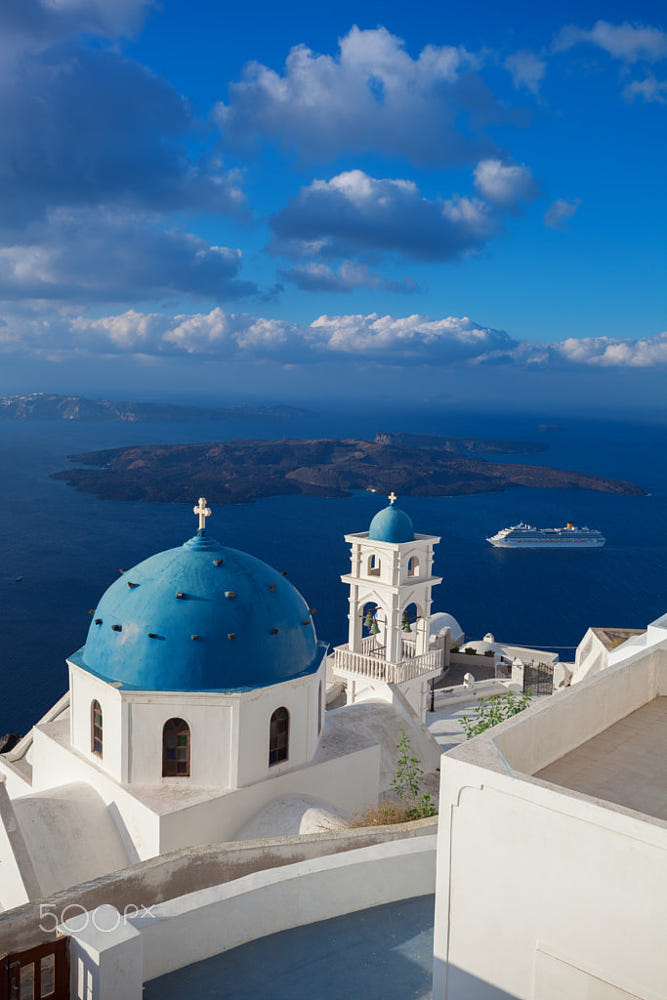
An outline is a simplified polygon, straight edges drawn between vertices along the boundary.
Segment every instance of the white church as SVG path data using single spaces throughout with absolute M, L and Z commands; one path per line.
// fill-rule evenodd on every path
M 0 908 L 6 909 L 176 849 L 281 833 L 302 833 L 342 823 L 340 819 L 375 804 L 390 780 L 391 758 L 402 725 L 410 731 L 427 769 L 435 772 L 440 752 L 419 724 L 431 680 L 442 671 L 444 639 L 430 636 L 432 573 L 433 549 L 439 538 L 415 533 L 409 516 L 396 507 L 393 493 L 388 507 L 377 514 L 367 531 L 345 536 L 351 547 L 349 634 L 349 642 L 327 658 L 325 645 L 318 641 L 308 604 L 285 576 L 253 556 L 221 545 L 205 528 L 210 512 L 203 497 L 193 510 L 200 520 L 197 533 L 182 545 L 147 558 L 112 582 L 94 610 L 85 646 L 67 658 L 70 689 L 10 754 L 0 755 Z M 325 724 L 327 665 L 347 684 L 350 705 Z
M 195 508 L 200 528 L 185 544 L 142 561 L 111 584 L 96 606 L 84 647 L 69 657 L 69 690 L 12 752 L 0 755 L 0 995 L 83 1000 L 140 1000 L 145 984 L 269 934 L 434 893 L 433 1000 L 666 1000 L 667 793 L 667 614 L 644 629 L 595 629 L 582 640 L 572 684 L 444 754 L 423 724 L 432 682 L 441 671 L 458 626 L 452 616 L 431 614 L 435 536 L 419 534 L 392 496 L 365 531 L 345 535 L 350 547 L 348 642 L 329 653 L 316 637 L 311 609 L 285 577 L 254 557 L 219 544 L 205 528 L 210 511 L 202 498 Z M 388 789 L 396 769 L 396 741 L 401 729 L 410 737 L 415 759 L 440 790 L 439 815 L 393 826 L 341 829 L 341 819 L 373 805 Z M 346 683 L 347 705 L 326 711 L 327 695 Z M 442 698 L 478 697 L 469 691 L 443 689 Z

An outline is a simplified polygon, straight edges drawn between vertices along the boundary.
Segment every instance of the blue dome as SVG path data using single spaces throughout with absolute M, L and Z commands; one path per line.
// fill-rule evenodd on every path
M 392 504 L 378 512 L 371 521 L 368 536 L 370 540 L 398 543 L 414 541 L 414 528 L 410 517 Z
M 80 666 L 110 682 L 121 682 L 125 688 L 159 691 L 226 691 L 269 686 L 316 670 L 324 652 L 317 640 L 309 608 L 297 590 L 278 572 L 258 559 L 234 549 L 223 547 L 203 531 L 183 545 L 154 555 L 123 574 L 105 592 L 96 609 L 84 648 L 73 658 Z

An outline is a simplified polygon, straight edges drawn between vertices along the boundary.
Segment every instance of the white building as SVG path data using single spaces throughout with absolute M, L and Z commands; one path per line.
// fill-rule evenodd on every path
M 666 909 L 667 889 L 667 615 L 610 652 L 607 668 L 467 742 L 442 758 L 434 958 L 434 1000 L 501 1000 L 659 1000 L 667 995 Z
M 296 833 L 308 828 L 308 812 L 318 820 L 360 810 L 377 802 L 380 776 L 380 747 L 339 722 L 329 735 L 324 727 L 325 685 L 324 646 L 317 640 L 309 606 L 285 577 L 254 557 L 219 544 L 204 528 L 209 511 L 203 499 L 195 509 L 201 523 L 197 534 L 182 546 L 154 555 L 121 575 L 103 595 L 93 615 L 85 645 L 69 658 L 69 691 L 10 754 L 0 756 L 0 907 L 5 909 L 175 849 L 243 837 L 248 828 L 263 836 L 262 816 L 272 815 L 274 824 L 297 811 Z
M 643 635 L 646 630 L 591 627 L 586 632 L 576 650 L 572 675 L 570 683 L 574 684 L 606 668 L 609 663 L 609 654 L 625 643 L 632 637 Z

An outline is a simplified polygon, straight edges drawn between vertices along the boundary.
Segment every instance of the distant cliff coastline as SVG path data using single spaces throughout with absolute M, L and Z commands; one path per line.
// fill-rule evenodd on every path
M 38 393 L 10 396 L 0 396 L 0 419 L 11 420 L 40 420 L 130 422 L 187 422 L 224 419 L 249 418 L 273 420 L 289 420 L 299 416 L 314 415 L 310 411 L 284 405 L 259 406 L 246 404 L 224 407 L 201 407 L 154 403 L 112 401 L 104 399 L 90 399 L 85 397 Z
M 574 488 L 629 495 L 645 495 L 636 484 L 581 473 L 514 463 L 495 463 L 470 453 L 507 453 L 544 450 L 544 446 L 530 443 L 402 434 L 379 434 L 374 441 L 350 439 L 297 440 L 285 439 L 276 441 L 240 440 L 221 443 L 128 447 L 69 456 L 72 461 L 92 468 L 67 469 L 53 475 L 79 490 L 112 500 L 137 500 L 155 502 L 186 502 L 199 493 L 215 504 L 242 503 L 265 497 L 294 494 L 340 497 L 352 491 L 372 490 L 384 495 L 393 490 L 402 495 L 443 496 L 500 491 L 512 486 L 547 488 Z

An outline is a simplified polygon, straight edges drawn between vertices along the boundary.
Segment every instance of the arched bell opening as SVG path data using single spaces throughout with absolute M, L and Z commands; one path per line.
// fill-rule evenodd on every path
M 376 602 L 370 601 L 364 604 L 361 611 L 362 627 L 362 651 L 366 654 L 385 658 L 386 618 L 384 610 Z
M 380 557 L 376 554 L 372 554 L 368 556 L 367 565 L 367 575 L 369 576 L 380 577 L 381 573 L 381 562 Z
M 428 624 L 423 609 L 416 602 L 412 602 L 403 609 L 401 620 L 402 654 L 404 658 L 420 655 L 428 651 L 429 645 Z
M 407 568 L 407 576 L 410 578 L 416 578 L 420 576 L 420 562 L 418 556 L 411 556 L 408 561 Z

